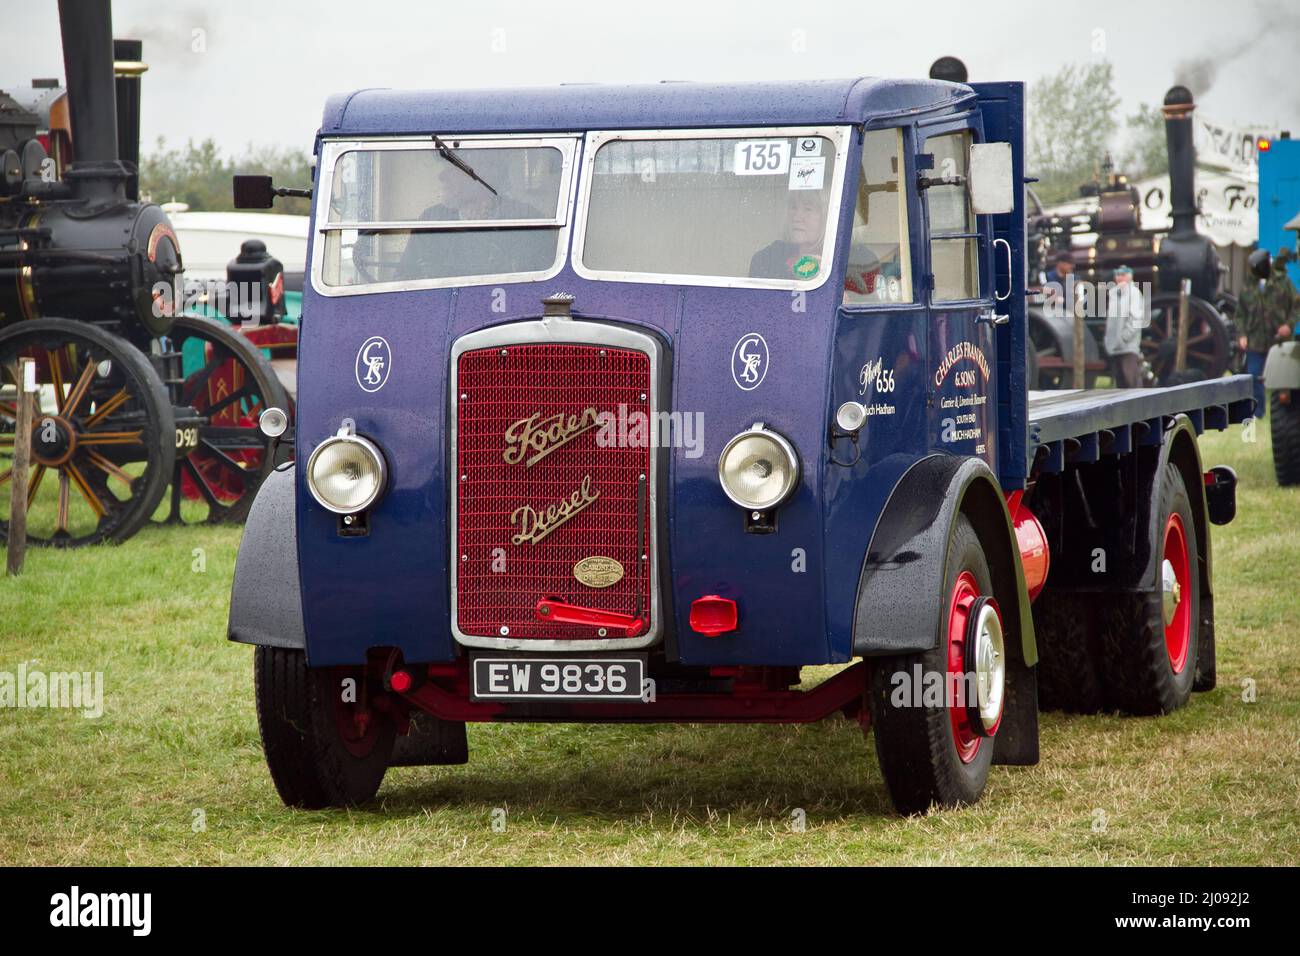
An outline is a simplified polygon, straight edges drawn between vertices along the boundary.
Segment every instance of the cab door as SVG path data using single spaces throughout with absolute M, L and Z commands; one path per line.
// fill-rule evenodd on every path
M 982 139 L 978 113 L 972 113 L 959 122 L 948 120 L 918 128 L 917 170 L 925 228 L 927 270 L 922 282 L 930 315 L 927 396 L 930 448 L 941 452 L 982 458 L 997 473 L 997 353 L 995 328 L 1008 320 L 995 307 L 990 227 L 986 216 L 976 216 L 969 186 L 970 146 Z

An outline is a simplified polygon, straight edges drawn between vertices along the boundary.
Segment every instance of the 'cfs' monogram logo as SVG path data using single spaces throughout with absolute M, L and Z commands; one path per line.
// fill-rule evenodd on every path
M 356 356 L 356 379 L 358 384 L 364 391 L 373 393 L 382 388 L 388 379 L 391 367 L 391 348 L 382 336 L 372 336 L 363 343 Z
M 737 343 L 733 351 L 732 362 L 732 375 L 737 386 L 747 391 L 757 388 L 765 378 L 768 366 L 768 349 L 764 339 L 758 332 L 751 332 L 743 336 Z

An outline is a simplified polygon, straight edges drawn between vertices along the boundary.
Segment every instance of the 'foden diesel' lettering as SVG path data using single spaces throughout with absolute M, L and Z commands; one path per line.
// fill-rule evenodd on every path
M 520 529 L 511 539 L 515 545 L 526 543 L 536 544 L 596 501 L 600 495 L 600 490 L 591 488 L 591 476 L 586 474 L 577 490 L 558 502 L 539 508 L 526 504 L 516 509 L 511 516 L 511 525 L 518 524 Z
M 503 457 L 507 464 L 518 464 L 531 452 L 525 463 L 525 467 L 530 467 L 552 452 L 598 425 L 598 414 L 596 408 L 588 407 L 579 414 L 558 413 L 542 420 L 539 412 L 509 425 L 504 434 L 506 448 Z

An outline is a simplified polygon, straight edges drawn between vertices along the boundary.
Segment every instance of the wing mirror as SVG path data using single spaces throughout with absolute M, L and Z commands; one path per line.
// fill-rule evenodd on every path
M 1013 211 L 1015 189 L 1013 180 L 1011 143 L 991 142 L 970 145 L 969 180 L 971 199 L 976 214 L 1004 214 Z
M 309 189 L 301 189 L 282 187 L 274 187 L 271 177 L 267 175 L 245 174 L 237 174 L 232 177 L 233 195 L 235 209 L 271 209 L 275 197 L 287 197 L 310 198 L 313 192 Z

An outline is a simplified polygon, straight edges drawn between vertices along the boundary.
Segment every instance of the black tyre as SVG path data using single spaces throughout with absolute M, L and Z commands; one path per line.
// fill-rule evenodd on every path
M 7 540 L 17 391 L 14 379 L 17 358 L 33 358 L 40 392 L 39 412 L 34 419 L 28 487 L 27 538 L 32 545 L 74 547 L 129 538 L 145 524 L 164 495 L 175 462 L 175 425 L 165 386 L 146 355 L 124 339 L 92 324 L 54 318 L 21 321 L 0 333 L 0 540 Z
M 966 598 L 991 595 L 992 583 L 988 563 L 972 525 L 963 515 L 957 520 L 946 561 L 945 592 L 948 596 L 940 646 L 923 653 L 880 658 L 873 663 L 870 705 L 877 755 L 890 796 L 899 813 L 911 814 L 925 811 L 929 806 L 954 807 L 976 803 L 985 789 L 993 754 L 993 740 L 972 731 L 969 717 L 963 725 L 966 708 L 949 699 L 939 705 L 921 703 L 899 688 L 911 688 L 918 664 L 922 674 L 953 674 L 964 670 L 960 664 L 966 650 L 953 645 L 964 630 Z
M 1300 409 L 1296 403 L 1297 392 L 1289 393 L 1290 401 L 1281 401 L 1279 391 L 1275 390 L 1269 394 L 1269 414 L 1273 461 L 1276 478 L 1279 485 L 1286 486 L 1300 484 Z
M 1197 666 L 1197 634 L 1200 618 L 1200 585 L 1197 567 L 1197 540 L 1190 500 L 1180 472 L 1172 464 L 1166 466 L 1159 494 L 1158 508 L 1162 555 L 1157 592 L 1152 595 L 1119 593 L 1107 596 L 1101 611 L 1102 662 L 1108 706 L 1127 713 L 1143 715 L 1172 712 L 1189 701 Z
M 1098 662 L 1099 651 L 1094 635 L 1092 607 L 1096 602 L 1074 594 L 1055 593 L 1049 590 L 1040 595 L 1033 605 L 1034 624 L 1039 652 L 1037 671 L 1039 702 L 1041 708 L 1079 713 L 1096 713 L 1105 707 L 1105 695 Z
M 255 693 L 259 727 L 267 764 L 277 791 L 285 805 L 310 809 L 350 806 L 366 802 L 375 796 L 386 772 L 396 733 L 391 720 L 365 704 L 378 688 L 366 686 L 363 671 L 352 668 L 308 668 L 303 650 L 258 647 L 255 652 Z M 348 694 L 347 680 L 351 679 L 354 693 Z

